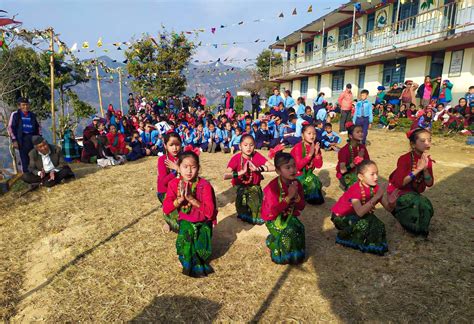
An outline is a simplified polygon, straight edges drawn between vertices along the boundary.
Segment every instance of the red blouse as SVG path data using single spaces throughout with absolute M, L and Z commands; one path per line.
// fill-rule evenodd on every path
M 362 204 L 363 199 L 362 194 L 364 193 L 366 202 L 370 200 L 377 192 L 379 189 L 378 185 L 372 188 L 372 194 L 370 187 L 362 185 L 363 190 L 361 190 L 361 186 L 360 181 L 357 181 L 344 193 L 334 205 L 331 210 L 334 215 L 338 217 L 342 217 L 354 214 L 356 214 L 352 204 L 352 200 L 359 200 Z M 380 202 L 381 198 L 376 202 Z
M 192 207 L 188 215 L 180 210 L 178 212 L 178 220 L 186 220 L 195 223 L 197 222 L 212 221 L 216 224 L 217 209 L 214 192 L 213 188 L 209 182 L 201 177 L 197 181 L 195 197 L 200 203 L 200 208 Z M 177 198 L 178 192 L 178 186 L 181 179 L 175 177 L 168 185 L 168 189 L 166 193 L 166 197 L 163 203 L 163 213 L 168 214 L 175 210 L 174 202 Z
M 288 194 L 288 186 L 283 182 L 282 182 L 283 197 L 280 197 L 279 176 L 270 182 L 263 190 L 264 195 L 263 200 L 261 211 L 261 218 L 266 221 L 270 221 L 274 220 L 283 212 L 288 210 L 291 206 L 282 198 Z M 294 204 L 293 216 L 299 216 L 304 208 L 305 206 L 304 193 L 302 185 L 297 181 L 298 189 L 299 201 Z
M 405 177 L 409 175 L 409 173 L 413 171 L 417 164 L 421 156 L 415 152 L 413 152 L 414 161 L 412 161 L 412 152 L 409 152 L 399 157 L 397 164 L 397 168 L 393 171 L 389 178 L 389 186 L 388 191 L 389 193 L 398 188 L 400 191 L 400 195 L 410 192 L 416 192 L 421 193 L 425 191 L 427 186 L 424 180 L 423 172 L 420 172 L 415 180 L 410 181 L 407 185 L 403 186 L 403 181 Z M 428 171 L 434 181 L 432 166 L 432 161 L 429 157 L 428 167 Z
M 234 172 L 238 172 L 243 169 L 243 165 L 249 160 L 242 156 L 241 152 L 234 155 L 230 160 L 227 167 L 232 169 Z M 257 168 L 266 164 L 267 160 L 263 155 L 258 152 L 255 152 L 250 160 Z M 262 174 L 259 172 L 251 172 L 252 179 L 249 185 L 259 185 L 263 178 Z M 245 185 L 240 177 L 232 179 L 232 186 L 239 185 Z
M 342 176 L 342 174 L 340 168 L 340 163 L 344 163 L 348 165 L 352 162 L 351 159 L 351 154 L 349 146 L 350 146 L 348 142 L 338 153 L 338 161 L 336 167 L 336 171 L 337 171 L 336 175 L 339 180 Z M 352 148 L 352 157 L 354 158 L 358 156 L 360 150 L 364 149 L 364 160 L 370 160 L 369 154 L 367 149 L 365 145 L 363 144 L 358 144 L 357 146 L 353 147 Z
M 128 154 L 128 150 L 126 146 L 125 139 L 124 135 L 120 133 L 116 133 L 115 135 L 111 133 L 107 133 L 106 137 L 107 136 L 110 147 L 110 149 L 113 154 L 119 154 L 121 155 Z M 115 137 L 119 137 L 117 139 L 117 144 L 115 145 L 114 146 L 115 138 Z
M 316 168 L 321 168 L 323 164 L 323 158 L 322 160 L 321 150 L 319 149 L 316 155 L 314 155 L 312 159 L 309 155 L 311 145 L 305 143 L 305 155 L 303 158 L 303 140 L 294 146 L 290 153 L 293 157 L 295 159 L 296 165 L 298 171 L 297 176 L 301 176 L 305 167 L 313 171 Z
M 167 158 L 173 162 L 177 162 L 177 158 L 167 154 L 165 154 L 158 158 L 157 167 L 157 192 L 160 193 L 165 193 L 167 192 L 167 188 L 170 181 L 176 178 L 176 174 L 167 168 L 165 162 Z

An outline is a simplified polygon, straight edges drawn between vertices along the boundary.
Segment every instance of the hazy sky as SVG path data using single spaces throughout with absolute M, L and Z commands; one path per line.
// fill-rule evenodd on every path
M 212 43 L 248 42 L 244 44 L 232 45 L 225 47 L 202 46 L 198 48 L 194 59 L 205 60 L 230 57 L 238 59 L 255 58 L 262 49 L 268 47 L 278 36 L 282 37 L 349 1 L 321 1 L 253 0 L 173 0 L 37 0 L 0 0 L 0 9 L 7 10 L 10 16 L 17 14 L 16 19 L 23 22 L 23 27 L 29 29 L 35 28 L 42 29 L 51 26 L 60 34 L 60 38 L 70 46 L 77 42 L 79 46 L 85 41 L 89 41 L 90 49 L 97 49 L 97 40 L 101 37 L 104 44 L 129 40 L 133 37 L 139 37 L 145 32 L 155 35 L 160 31 L 162 23 L 168 30 L 183 31 L 204 28 L 205 32 L 200 34 L 195 42 Z M 106 54 L 114 59 L 123 60 L 123 52 L 115 50 L 105 53 L 101 50 L 91 53 L 84 50 L 77 54 L 82 59 Z M 308 6 L 313 5 L 313 13 L 307 13 Z M 214 36 L 210 31 L 212 27 L 217 27 Z M 292 12 L 295 7 L 298 15 L 292 17 Z M 282 11 L 285 18 L 277 18 Z M 104 45 L 103 49 L 115 47 Z M 220 25 L 229 25 L 221 30 Z M 258 23 L 253 21 L 258 19 L 264 19 Z M 257 39 L 267 41 L 255 43 Z M 231 26 L 243 21 L 242 25 Z M 249 63 L 241 63 L 242 67 Z

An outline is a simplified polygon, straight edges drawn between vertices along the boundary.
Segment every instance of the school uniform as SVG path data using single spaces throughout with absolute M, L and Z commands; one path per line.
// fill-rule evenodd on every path
M 355 110 L 353 118 L 353 122 L 355 125 L 362 126 L 363 130 L 363 135 L 362 144 L 365 144 L 368 132 L 369 124 L 373 123 L 373 117 L 372 104 L 367 100 L 361 100 L 356 103 Z

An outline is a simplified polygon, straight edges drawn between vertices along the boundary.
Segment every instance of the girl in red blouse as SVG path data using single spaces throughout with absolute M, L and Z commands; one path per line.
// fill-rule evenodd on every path
M 187 151 L 179 154 L 178 163 L 180 178 L 175 178 L 169 183 L 166 196 L 163 203 L 163 209 L 165 213 L 169 214 L 173 212 L 177 212 L 179 216 L 179 231 L 176 242 L 177 254 L 182 265 L 184 274 L 195 277 L 199 277 L 206 276 L 214 271 L 209 264 L 209 257 L 211 256 L 212 226 L 216 224 L 217 209 L 214 191 L 210 183 L 204 179 L 198 176 L 200 167 L 198 155 L 192 151 Z
M 163 204 L 167 191 L 168 185 L 172 180 L 176 178 L 179 171 L 177 161 L 177 157 L 181 149 L 181 137 L 176 132 L 170 132 L 164 135 L 164 140 L 165 154 L 158 158 L 157 168 L 158 172 L 157 181 L 157 196 L 161 203 Z M 166 234 L 171 231 L 178 232 L 178 214 L 174 212 L 169 214 L 164 213 L 163 217 L 167 223 L 163 226 L 163 230 Z
M 380 201 L 386 210 L 392 211 L 396 201 L 398 192 L 393 192 L 384 196 L 386 189 L 386 185 L 379 186 L 377 183 L 378 179 L 378 170 L 375 162 L 369 160 L 365 160 L 358 165 L 357 170 L 358 181 L 354 184 L 344 193 L 331 210 L 332 214 L 331 220 L 339 231 L 336 237 L 336 243 L 366 252 L 382 255 L 388 250 L 385 228 L 384 224 L 374 214 L 375 207 Z
M 270 251 L 272 261 L 278 264 L 297 264 L 302 262 L 305 257 L 305 231 L 304 226 L 297 217 L 300 215 L 305 206 L 304 194 L 303 187 L 296 177 L 298 171 L 296 165 L 295 160 L 290 154 L 282 152 L 278 152 L 274 159 L 276 170 L 278 177 L 274 179 L 265 187 L 261 216 L 265 222 L 270 233 L 267 238 L 266 243 Z
M 359 125 L 354 125 L 351 121 L 346 124 L 349 139 L 347 144 L 338 152 L 338 162 L 336 168 L 336 175 L 340 182 L 342 187 L 345 191 L 358 180 L 356 172 L 356 166 L 365 160 L 370 160 L 369 154 L 365 145 L 361 143 L 363 136 L 363 128 Z
M 410 142 L 411 151 L 399 157 L 396 168 L 389 177 L 389 192 L 399 188 L 400 196 L 397 201 L 393 214 L 404 228 L 413 234 L 427 236 L 429 232 L 429 224 L 434 212 L 433 207 L 429 199 L 420 194 L 433 185 L 434 179 L 432 167 L 433 161 L 427 153 L 431 145 L 431 135 L 429 131 L 420 128 L 408 132 L 407 136 Z
M 320 179 L 314 174 L 314 170 L 322 167 L 323 163 L 319 142 L 316 141 L 316 128 L 312 125 L 309 124 L 302 127 L 302 141 L 295 145 L 291 151 L 291 154 L 295 160 L 297 169 L 297 178 L 301 183 L 303 187 L 305 201 L 314 205 L 319 205 L 324 203 L 324 198 L 321 191 L 322 185 Z
M 234 155 L 230 160 L 227 167 L 227 173 L 224 174 L 224 180 L 232 179 L 232 185 L 237 187 L 236 207 L 238 218 L 249 223 L 261 225 L 265 222 L 260 217 L 260 212 L 263 196 L 262 190 L 260 184 L 263 179 L 262 172 L 269 172 L 274 171 L 274 167 L 272 163 L 267 160 L 263 155 L 255 151 L 255 140 L 249 133 L 242 136 L 240 144 L 240 152 Z

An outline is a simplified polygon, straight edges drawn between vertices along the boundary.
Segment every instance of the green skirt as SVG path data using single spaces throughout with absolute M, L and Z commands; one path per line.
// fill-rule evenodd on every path
M 176 242 L 176 247 L 179 260 L 183 267 L 183 273 L 189 276 L 196 277 L 206 276 L 214 271 L 209 264 L 208 261 L 211 255 L 212 225 L 211 223 L 205 222 L 194 223 L 184 220 L 180 221 L 179 231 Z
M 340 182 L 345 192 L 346 191 L 352 186 L 352 185 L 358 181 L 358 178 L 356 173 L 354 172 L 350 172 L 345 174 L 340 178 Z
M 374 214 L 368 214 L 361 218 L 354 214 L 349 216 L 340 217 L 333 215 L 331 219 L 336 227 L 339 231 L 336 237 L 336 243 L 362 251 L 381 255 L 388 251 L 388 247 L 384 223 L 377 218 Z
M 266 240 L 266 244 L 271 253 L 271 258 L 274 263 L 281 264 L 300 264 L 305 258 L 305 228 L 298 218 L 289 215 L 284 221 L 280 215 L 275 220 L 266 222 L 266 225 L 270 233 Z
M 253 224 L 261 225 L 265 222 L 261 219 L 260 212 L 263 199 L 263 193 L 261 187 L 258 185 L 254 185 L 252 186 L 237 186 L 236 208 L 238 216 L 237 217 L 243 221 Z
M 404 194 L 397 199 L 396 206 L 392 213 L 395 217 L 406 230 L 414 234 L 427 236 L 429 232 L 429 227 L 430 221 L 434 213 L 433 207 L 429 199 L 415 192 L 411 192 Z
M 320 205 L 324 203 L 324 198 L 322 194 L 321 187 L 322 189 L 322 184 L 318 176 L 313 173 L 312 170 L 304 171 L 303 175 L 296 177 L 303 186 L 304 194 L 304 198 L 307 203 L 314 205 Z
M 163 213 L 163 217 L 166 222 L 170 227 L 172 231 L 177 233 L 179 229 L 178 216 L 178 210 L 175 210 L 169 214 L 167 214 Z M 167 194 L 157 192 L 157 197 L 161 203 L 162 205 L 166 195 Z

